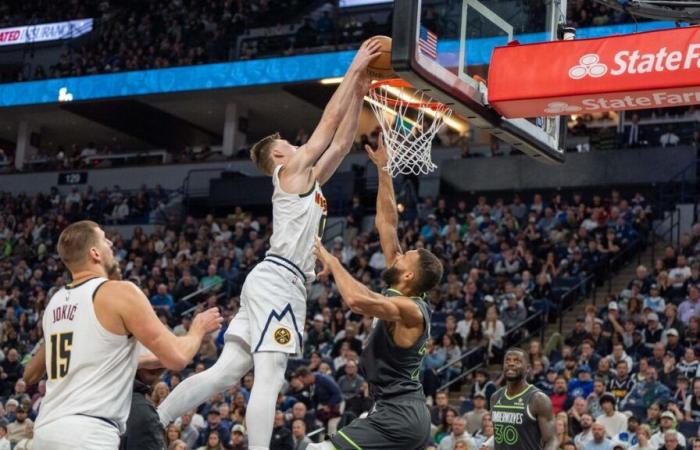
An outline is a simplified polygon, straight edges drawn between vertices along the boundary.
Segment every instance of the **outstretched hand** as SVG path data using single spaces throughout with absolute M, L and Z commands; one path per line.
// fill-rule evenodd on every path
M 348 70 L 348 73 L 357 72 L 365 73 L 370 62 L 380 55 L 381 51 L 381 45 L 379 41 L 372 39 L 367 39 L 358 50 Z
M 322 270 L 317 275 L 319 278 L 328 276 L 331 272 L 330 265 L 332 261 L 335 257 L 325 248 L 319 237 L 315 237 L 314 253 L 318 260 L 322 265 Z
M 385 170 L 388 165 L 388 153 L 384 141 L 383 133 L 379 133 L 378 140 L 377 149 L 372 149 L 372 147 L 368 145 L 365 145 L 365 149 L 369 157 L 377 167 L 378 170 Z

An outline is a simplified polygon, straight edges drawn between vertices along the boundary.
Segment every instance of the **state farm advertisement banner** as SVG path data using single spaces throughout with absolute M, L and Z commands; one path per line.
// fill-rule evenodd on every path
M 76 38 L 93 30 L 93 19 L 89 18 L 62 22 L 5 28 L 0 29 L 0 46 L 16 45 L 65 39 Z
M 495 49 L 490 63 L 488 82 L 488 100 L 492 107 L 507 118 L 578 114 L 615 110 L 673 107 L 700 103 L 700 27 L 696 26 L 594 39 L 550 42 L 524 45 L 513 44 Z

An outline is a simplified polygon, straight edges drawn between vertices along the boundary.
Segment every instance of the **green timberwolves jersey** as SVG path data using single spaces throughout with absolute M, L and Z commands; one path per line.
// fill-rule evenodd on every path
M 492 404 L 492 419 L 494 426 L 494 450 L 540 450 L 542 447 L 540 430 L 536 419 L 531 413 L 529 407 L 530 401 L 534 395 L 541 391 L 532 385 L 528 386 L 523 392 L 513 397 L 507 395 L 505 387 L 498 390 L 494 395 L 495 400 Z
M 420 371 L 422 360 L 426 352 L 426 344 L 429 337 L 430 312 L 424 299 L 417 297 L 412 297 L 419 307 L 425 320 L 425 326 L 422 334 L 415 344 L 409 348 L 401 348 L 395 344 L 389 325 L 384 320 L 376 320 L 365 347 L 360 357 L 360 365 L 370 386 L 370 391 L 375 400 L 410 393 L 423 393 L 420 378 Z M 389 288 L 383 294 L 388 297 L 401 296 L 400 292 Z

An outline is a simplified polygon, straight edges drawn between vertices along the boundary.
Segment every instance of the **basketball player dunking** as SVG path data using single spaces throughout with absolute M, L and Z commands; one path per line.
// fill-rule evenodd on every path
M 52 296 L 43 315 L 42 326 L 45 339 L 45 364 L 48 377 L 45 396 L 36 422 L 34 444 L 36 449 L 65 450 L 73 449 L 116 450 L 130 410 L 132 384 L 139 355 L 136 349 L 138 341 L 151 351 L 167 369 L 182 370 L 197 353 L 204 336 L 217 330 L 223 321 L 215 308 L 197 315 L 188 334 L 177 338 L 161 323 L 143 292 L 131 282 L 108 280 L 108 274 L 113 273 L 116 265 L 111 243 L 97 224 L 90 221 L 80 221 L 67 226 L 58 239 L 58 253 L 74 280 Z M 35 378 L 42 370 L 32 369 Z
M 377 166 L 379 174 L 376 223 L 387 268 L 381 276 L 389 287 L 382 295 L 374 293 L 347 272 L 337 258 L 330 254 L 317 238 L 316 249 L 318 257 L 326 269 L 332 273 L 340 295 L 353 312 L 377 318 L 360 359 L 375 405 L 367 417 L 355 420 L 332 436 L 330 442 L 309 445 L 308 450 L 345 450 L 426 449 L 430 436 L 430 416 L 420 379 L 420 370 L 430 332 L 430 312 L 424 297 L 426 293 L 437 285 L 442 278 L 443 266 L 438 258 L 425 249 L 413 250 L 402 254 L 397 234 L 398 216 L 391 176 L 383 169 L 387 163 L 387 153 L 380 135 L 378 148 L 375 152 L 367 146 L 367 153 Z
M 283 385 L 288 356 L 301 351 L 303 329 L 306 317 L 306 285 L 315 278 L 314 238 L 323 234 L 327 212 L 326 201 L 320 188 L 332 175 L 351 148 L 357 129 L 364 96 L 368 90 L 370 81 L 366 71 L 368 64 L 379 55 L 379 43 L 370 39 L 361 46 L 343 80 L 326 107 L 317 127 L 307 143 L 297 148 L 276 134 L 264 138 L 251 148 L 251 157 L 260 171 L 272 177 L 273 232 L 265 259 L 248 274 L 241 292 L 241 307 L 227 329 L 226 342 L 217 362 L 210 368 L 181 382 L 158 409 L 162 424 L 166 425 L 187 411 L 237 383 L 254 365 L 255 380 L 247 407 L 246 418 L 250 450 L 269 449 L 278 394 Z
M 486 446 L 498 450 L 555 450 L 560 446 L 555 430 L 554 418 L 551 401 L 547 395 L 525 380 L 529 369 L 529 357 L 522 349 L 512 348 L 506 352 L 504 359 L 504 375 L 507 385 L 494 393 L 491 398 L 491 411 L 494 428 L 494 436 L 487 441 Z

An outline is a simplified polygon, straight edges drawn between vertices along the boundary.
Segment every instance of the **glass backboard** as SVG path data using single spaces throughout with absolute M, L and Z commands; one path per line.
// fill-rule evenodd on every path
M 514 40 L 524 43 L 556 40 L 559 23 L 565 23 L 566 0 L 395 0 L 392 40 L 392 65 L 397 74 L 435 99 L 447 104 L 477 128 L 482 128 L 530 156 L 551 162 L 563 162 L 563 144 L 560 138 L 561 122 L 560 117 L 509 119 L 503 118 L 488 105 L 488 73 L 491 54 L 495 47 L 505 45 Z

